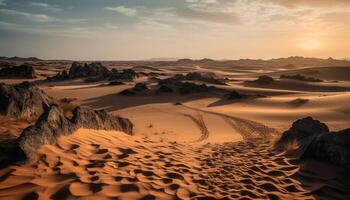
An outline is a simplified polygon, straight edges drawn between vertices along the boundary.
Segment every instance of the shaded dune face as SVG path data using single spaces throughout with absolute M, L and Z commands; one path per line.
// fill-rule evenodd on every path
M 61 137 L 55 146 L 47 145 L 41 147 L 37 153 L 35 161 L 22 166 L 14 166 L 0 171 L 0 199 L 9 199 L 27 198 L 36 199 L 65 199 L 81 197 L 87 198 L 128 199 L 220 199 L 224 198 L 233 199 L 245 198 L 250 199 L 308 199 L 321 198 L 336 194 L 344 199 L 348 197 L 350 189 L 336 174 L 336 170 L 326 176 L 313 172 L 311 168 L 319 166 L 313 164 L 303 165 L 301 170 L 295 160 L 289 159 L 271 149 L 269 143 L 263 140 L 257 140 L 253 142 L 234 142 L 222 144 L 191 145 L 185 143 L 167 142 L 155 142 L 142 137 L 130 136 L 120 132 L 104 131 L 98 131 L 86 129 L 80 129 L 72 135 Z M 328 185 L 333 182 L 338 182 L 335 186 L 329 189 Z

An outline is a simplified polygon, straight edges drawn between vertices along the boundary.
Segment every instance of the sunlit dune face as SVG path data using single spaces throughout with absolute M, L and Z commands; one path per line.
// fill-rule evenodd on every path
M 317 40 L 316 40 L 310 39 L 312 40 L 307 40 L 302 43 L 302 47 L 305 49 L 310 50 L 315 50 L 319 48 L 320 48 L 320 42 Z

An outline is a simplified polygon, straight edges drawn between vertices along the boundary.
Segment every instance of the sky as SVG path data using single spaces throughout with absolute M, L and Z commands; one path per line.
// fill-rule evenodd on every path
M 134 60 L 156 58 L 195 58 L 231 59 L 246 58 L 263 59 L 294 56 L 346 58 L 350 58 L 350 0 L 29 0 L 0 0 L 0 56 L 17 56 L 28 57 L 33 56 L 45 59 L 98 60 Z

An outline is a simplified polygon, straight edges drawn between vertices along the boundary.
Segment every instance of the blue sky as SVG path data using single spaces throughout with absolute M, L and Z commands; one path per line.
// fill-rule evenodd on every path
M 320 57 L 348 57 L 350 53 L 350 37 L 350 1 L 344 0 L 327 1 L 323 0 L 307 0 L 301 1 L 279 0 L 28 0 L 0 0 L 0 55 L 9 56 L 33 56 L 50 59 L 105 60 L 119 60 L 157 58 L 161 57 L 218 58 L 260 58 L 283 57 L 293 55 L 300 55 Z

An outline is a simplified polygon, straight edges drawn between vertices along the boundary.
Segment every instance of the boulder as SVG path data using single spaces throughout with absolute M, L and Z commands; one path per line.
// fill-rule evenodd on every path
M 145 85 L 147 84 L 142 83 L 139 83 L 135 84 L 135 85 L 133 89 L 134 90 L 140 92 L 140 91 L 144 91 L 150 89 Z
M 51 77 L 47 77 L 47 80 L 50 81 L 61 81 L 68 80 L 69 78 L 68 72 L 65 70 L 61 71 L 63 72 L 58 72 L 55 76 Z
M 115 69 L 113 69 L 112 72 L 111 76 L 109 80 L 126 80 L 130 81 L 136 79 L 134 78 L 138 77 L 138 73 L 131 69 L 125 69 L 121 71 L 119 71 Z
M 282 134 L 281 138 L 277 141 L 277 144 L 278 148 L 283 148 L 287 144 L 296 141 L 303 149 L 306 148 L 309 143 L 314 137 L 323 133 L 328 133 L 329 129 L 326 124 L 322 123 L 321 122 L 310 117 L 305 117 L 307 118 L 300 119 L 296 121 L 293 123 L 291 128 L 283 133 Z
M 39 117 L 53 102 L 52 98 L 48 96 L 41 90 L 33 84 L 28 82 L 24 82 L 17 85 L 11 86 L 13 85 L 0 84 L 0 114 L 7 115 L 19 118 L 27 119 L 31 119 Z
M 0 70 L 0 78 L 26 78 L 31 79 L 36 78 L 36 74 L 35 69 L 31 66 L 27 64 L 23 64 L 19 66 L 6 67 L 1 69 Z
M 251 82 L 261 85 L 268 85 L 273 83 L 274 81 L 274 79 L 272 77 L 264 75 L 265 76 L 259 76 L 257 80 Z
M 345 167 L 350 167 L 350 129 L 346 129 L 338 132 L 332 132 L 320 134 L 313 138 L 313 139 L 307 147 L 304 153 L 301 158 L 304 159 L 313 159 Z

